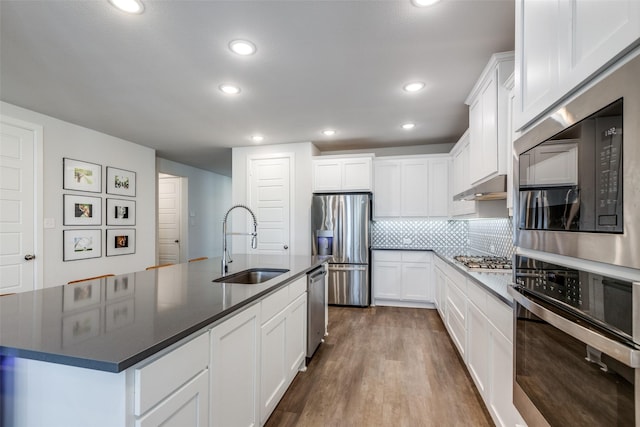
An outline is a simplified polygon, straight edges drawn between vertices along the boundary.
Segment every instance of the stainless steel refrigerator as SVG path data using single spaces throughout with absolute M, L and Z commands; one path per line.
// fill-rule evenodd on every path
M 338 193 L 336 194 L 315 194 L 312 200 L 311 215 L 312 255 L 332 255 L 333 259 L 329 264 L 328 275 L 328 302 L 335 305 L 366 306 L 370 305 L 370 231 L 371 193 Z

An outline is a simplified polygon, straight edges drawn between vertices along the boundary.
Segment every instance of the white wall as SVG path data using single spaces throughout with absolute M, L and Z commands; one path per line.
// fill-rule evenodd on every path
M 55 224 L 53 228 L 44 229 L 42 253 L 38 253 L 39 266 L 44 272 L 44 287 L 62 285 L 72 280 L 110 273 L 117 274 L 142 270 L 148 266 L 154 264 L 155 254 L 156 228 L 155 212 L 156 188 L 155 150 L 9 104 L 0 101 L 0 111 L 6 116 L 43 126 L 44 151 L 43 156 L 43 215 L 45 219 L 53 219 Z M 83 193 L 63 190 L 63 161 L 64 157 L 85 161 L 102 165 L 102 193 L 85 193 L 91 196 L 101 196 L 103 205 L 102 225 L 94 227 L 102 229 L 102 257 L 83 260 L 63 262 L 63 230 L 83 227 L 63 226 L 63 194 L 81 194 Z M 116 167 L 136 172 L 136 247 L 136 254 L 106 257 L 105 239 L 106 221 L 104 209 L 108 195 L 105 191 L 107 166 Z M 126 196 L 109 196 L 126 199 Z
M 311 157 L 320 153 L 310 141 L 301 143 L 282 144 L 263 146 L 242 147 L 232 148 L 232 200 L 233 204 L 241 203 L 246 204 L 248 200 L 247 190 L 248 184 L 247 157 L 263 154 L 275 154 L 294 153 L 295 160 L 294 176 L 290 177 L 292 195 L 295 205 L 293 209 L 293 228 L 291 232 L 290 253 L 294 255 L 310 255 L 311 251 L 310 218 L 310 212 L 312 193 L 311 181 L 312 177 Z M 233 239 L 233 251 L 237 253 L 246 252 L 248 239 Z M 236 221 L 233 227 L 233 231 L 246 232 L 246 221 Z
M 215 257 L 222 255 L 222 222 L 225 212 L 231 205 L 231 178 L 218 174 L 161 158 L 157 158 L 157 172 L 188 178 L 188 210 L 191 214 L 188 218 L 188 253 L 187 258 L 192 258 L 204 256 Z

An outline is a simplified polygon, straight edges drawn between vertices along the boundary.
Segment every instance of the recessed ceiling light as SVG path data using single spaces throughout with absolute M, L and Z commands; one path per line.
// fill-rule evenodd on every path
M 264 140 L 264 136 L 260 135 L 254 135 L 251 137 L 252 141 L 257 142 L 262 142 Z
M 406 123 L 401 125 L 402 129 L 409 130 L 414 128 L 415 126 L 415 124 L 413 123 Z
M 222 92 L 226 94 L 235 95 L 240 93 L 240 88 L 236 86 L 228 84 L 223 84 L 219 86 L 219 88 Z
M 133 14 L 140 14 L 144 11 L 144 7 L 143 3 L 139 0 L 108 0 L 112 5 L 122 11 Z
M 255 45 L 251 42 L 246 40 L 234 40 L 229 43 L 230 50 L 239 55 L 245 56 L 254 54 L 257 50 Z
M 415 6 L 420 7 L 432 6 L 433 5 L 439 2 L 441 0 L 412 0 L 412 2 Z
M 322 134 L 326 136 L 332 136 L 336 134 L 338 132 L 335 130 L 331 129 L 327 129 L 322 131 Z
M 425 83 L 421 82 L 410 82 L 412 83 L 408 83 L 403 86 L 403 89 L 408 92 L 415 92 L 419 91 L 425 87 Z

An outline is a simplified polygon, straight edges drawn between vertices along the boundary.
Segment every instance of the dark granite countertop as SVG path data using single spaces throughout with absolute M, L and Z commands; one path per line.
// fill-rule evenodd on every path
M 233 255 L 234 262 L 229 265 L 229 274 L 251 268 L 282 268 L 290 271 L 261 284 L 253 285 L 215 283 L 211 281 L 220 277 L 220 258 L 178 265 L 112 277 L 95 281 L 49 288 L 7 296 L 0 298 L 0 356 L 12 356 L 111 372 L 120 372 L 281 287 L 323 263 L 329 257 L 253 255 Z
M 468 277 L 488 291 L 493 295 L 509 306 L 513 307 L 513 298 L 509 295 L 507 290 L 509 285 L 512 284 L 513 278 L 512 273 L 502 273 L 478 272 L 470 271 L 461 264 L 455 261 L 453 257 L 457 255 L 488 255 L 479 251 L 462 248 L 452 247 L 443 248 L 395 247 L 372 247 L 371 250 L 388 250 L 411 251 L 433 251 L 437 256 L 457 270 Z

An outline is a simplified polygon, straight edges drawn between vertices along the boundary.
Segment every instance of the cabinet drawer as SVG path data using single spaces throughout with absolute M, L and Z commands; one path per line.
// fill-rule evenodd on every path
M 261 303 L 261 319 L 262 319 L 261 323 L 263 324 L 285 308 L 289 302 L 289 287 L 285 286 L 274 293 L 265 298 Z
M 509 340 L 513 343 L 513 309 L 506 304 L 489 295 L 487 297 L 487 309 L 486 313 L 488 318 L 501 333 Z
M 209 358 L 209 333 L 203 334 L 143 367 L 134 370 L 135 392 L 134 412 L 136 416 L 140 416 L 152 407 L 168 396 L 208 366 Z
M 486 315 L 487 313 L 487 301 L 488 295 L 486 291 L 479 285 L 470 280 L 467 286 L 467 296 L 470 301 L 472 301 L 481 312 Z
M 396 262 L 402 262 L 402 251 L 374 250 L 373 253 L 373 262 L 379 261 Z
M 446 271 L 446 274 L 450 280 L 465 296 L 467 292 L 467 280 L 465 276 L 461 273 L 452 268 L 448 268 Z
M 431 262 L 431 252 L 423 251 L 407 251 L 402 253 L 402 262 L 416 262 L 427 263 Z
M 294 301 L 307 290 L 307 276 L 305 275 L 288 285 L 289 291 L 289 302 Z
M 448 307 L 447 311 L 450 312 L 455 311 L 456 315 L 459 317 L 460 321 L 464 324 L 466 313 L 466 298 L 456 286 L 448 286 L 447 293 Z

